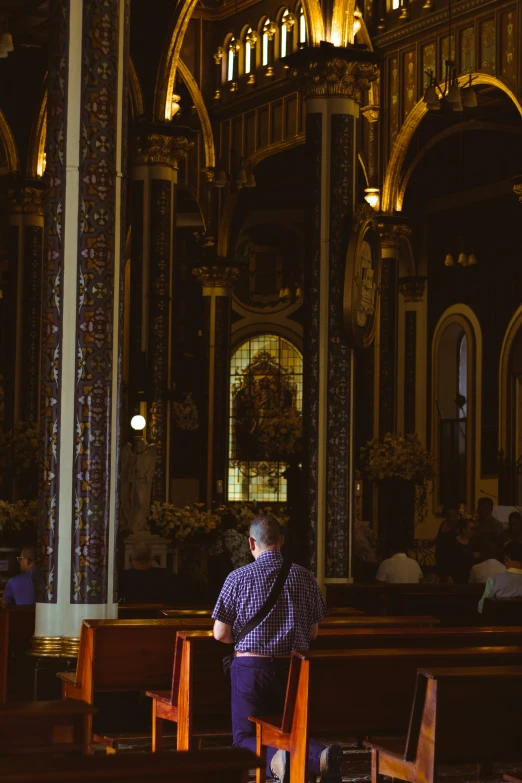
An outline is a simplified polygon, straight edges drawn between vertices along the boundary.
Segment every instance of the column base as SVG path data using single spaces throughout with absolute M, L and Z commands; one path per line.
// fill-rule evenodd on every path
M 34 657 L 41 658 L 75 658 L 78 656 L 79 644 L 79 638 L 75 637 L 56 636 L 52 637 L 43 636 L 39 637 L 32 637 L 32 645 L 27 654 Z

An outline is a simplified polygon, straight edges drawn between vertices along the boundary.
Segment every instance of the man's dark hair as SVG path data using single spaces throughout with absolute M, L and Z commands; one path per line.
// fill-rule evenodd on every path
M 36 547 L 32 546 L 24 546 L 22 549 L 22 553 L 24 557 L 25 557 L 32 562 L 37 562 L 37 551 Z
M 251 522 L 249 533 L 250 537 L 254 539 L 260 547 L 267 547 L 275 545 L 279 543 L 281 538 L 281 530 L 278 521 L 273 517 L 269 515 L 260 515 Z
M 509 557 L 513 561 L 522 562 L 522 542 L 516 541 L 510 541 L 505 545 L 504 549 L 505 555 Z
M 493 502 L 492 498 L 488 497 L 480 497 L 477 502 L 477 506 L 480 507 L 484 506 L 485 507 L 489 508 L 490 512 L 493 510 Z

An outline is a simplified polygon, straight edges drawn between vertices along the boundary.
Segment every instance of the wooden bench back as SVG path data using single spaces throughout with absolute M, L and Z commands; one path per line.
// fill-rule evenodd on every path
M 24 653 L 30 646 L 31 639 L 34 633 L 35 617 L 34 608 L 22 607 L 14 608 L 0 609 L 0 704 L 5 703 L 7 696 L 7 679 L 9 660 L 9 655 L 15 653 Z
M 459 667 L 445 669 L 435 668 L 418 671 L 415 698 L 413 703 L 406 749 L 406 759 L 412 760 L 419 756 L 425 757 L 434 753 L 433 763 L 451 763 L 473 759 L 505 760 L 522 758 L 522 666 Z
M 177 631 L 188 626 L 196 628 L 208 627 L 208 620 L 85 620 L 82 625 L 76 682 L 83 685 L 92 677 L 91 692 L 102 691 L 128 691 L 170 687 L 172 676 L 174 648 Z
M 440 624 L 439 620 L 435 617 L 429 615 L 405 616 L 400 615 L 396 616 L 370 616 L 350 616 L 346 617 L 338 616 L 328 616 L 321 620 L 319 627 L 322 628 L 346 629 L 375 627 L 435 627 Z
M 483 607 L 483 620 L 488 623 L 500 626 L 509 626 L 520 625 L 522 622 L 522 598 L 497 600 L 486 598 Z
M 522 645 L 522 626 L 500 627 L 481 627 L 456 627 L 434 628 L 416 627 L 344 628 L 320 628 L 317 639 L 311 643 L 311 649 L 346 649 L 400 647 L 410 648 L 419 647 L 451 647 L 515 645 Z
M 348 732 L 360 733 L 406 731 L 415 687 L 417 669 L 435 667 L 515 665 L 521 661 L 522 646 L 432 649 L 375 649 L 320 651 L 310 651 L 303 656 L 293 654 L 301 673 L 290 676 L 287 697 L 291 697 L 296 682 L 299 691 L 295 709 L 301 709 L 307 694 L 303 689 L 308 681 L 307 713 L 309 735 Z M 286 708 L 283 720 L 289 720 L 292 707 L 288 706 L 288 717 Z

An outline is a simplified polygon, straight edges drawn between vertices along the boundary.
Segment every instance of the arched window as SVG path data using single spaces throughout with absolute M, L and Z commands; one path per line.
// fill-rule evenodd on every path
M 441 319 L 435 331 L 433 349 L 434 410 L 432 435 L 434 452 L 437 462 L 436 467 L 435 498 L 438 509 L 463 507 L 472 512 L 475 500 L 475 484 L 477 471 L 476 458 L 476 422 L 477 408 L 474 390 L 476 386 L 476 359 L 475 332 L 469 320 L 461 314 L 456 313 Z
M 231 82 L 234 81 L 235 71 L 235 59 L 237 55 L 237 45 L 236 40 L 233 36 L 228 44 L 227 55 L 227 81 Z
M 306 20 L 304 10 L 302 6 L 298 10 L 299 40 L 299 46 L 300 48 L 304 47 L 307 41 L 307 37 Z
M 245 38 L 245 51 L 244 68 L 244 72 L 247 74 L 251 73 L 253 69 L 253 49 L 252 40 L 253 32 L 252 28 L 248 28 Z
M 263 25 L 262 34 L 262 65 L 266 67 L 269 63 L 269 44 L 270 38 L 271 22 L 268 18 Z
M 302 446 L 302 403 L 303 369 L 302 355 L 295 346 L 282 337 L 270 333 L 250 338 L 238 346 L 231 357 L 230 421 L 228 491 L 228 502 L 287 502 L 287 486 L 284 474 L 289 456 L 298 454 Z
M 282 58 L 286 57 L 290 50 L 291 44 L 291 32 L 294 22 L 294 17 L 287 8 L 283 13 L 281 19 L 280 42 L 280 57 Z

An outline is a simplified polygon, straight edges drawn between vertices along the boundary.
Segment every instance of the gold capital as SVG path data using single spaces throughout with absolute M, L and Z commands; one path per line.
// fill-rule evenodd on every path
M 403 224 L 383 223 L 382 222 L 378 224 L 378 228 L 381 240 L 381 245 L 382 249 L 389 248 L 393 249 L 397 248 L 399 243 L 402 238 L 408 238 L 412 232 L 408 225 Z
M 513 187 L 513 191 L 518 197 L 519 202 L 522 203 L 522 182 L 520 183 L 516 183 Z
M 214 266 L 205 266 L 194 268 L 193 273 L 204 288 L 219 288 L 231 290 L 234 282 L 239 274 L 240 270 L 236 267 L 230 266 L 212 265 Z
M 307 97 L 324 96 L 340 96 L 352 98 L 357 102 L 361 103 L 364 90 L 369 89 L 371 83 L 377 79 L 379 74 L 378 66 L 372 62 L 364 61 L 351 61 L 336 56 L 332 51 L 332 56 L 325 58 L 310 59 L 305 65 L 292 68 L 291 75 L 298 80 Z
M 399 279 L 399 290 L 404 297 L 405 302 L 415 302 L 422 301 L 425 289 L 426 277 L 424 276 L 408 276 Z
M 380 106 L 368 104 L 360 110 L 363 115 L 368 121 L 369 123 L 373 123 L 379 120 Z
M 193 146 L 194 142 L 183 136 L 173 136 L 157 133 L 145 133 L 142 135 L 138 135 L 135 139 L 132 153 L 132 161 L 133 165 L 149 164 L 157 163 L 177 167 L 178 160 L 184 158 L 188 152 Z
M 13 213 L 34 214 L 43 214 L 44 210 L 44 189 L 29 186 L 16 190 L 9 190 L 10 211 Z

